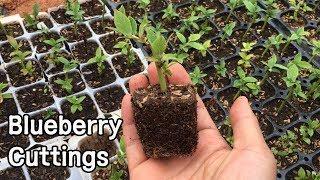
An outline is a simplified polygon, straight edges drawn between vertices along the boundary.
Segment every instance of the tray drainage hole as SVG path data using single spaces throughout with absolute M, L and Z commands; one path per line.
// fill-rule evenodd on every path
M 264 72 L 261 70 L 259 70 L 259 73 L 262 74 Z
M 304 159 L 305 161 L 309 161 L 309 158 L 308 157 L 304 157 Z
M 214 94 L 214 92 L 209 92 L 209 95 L 213 96 Z
M 282 176 L 279 172 L 277 175 L 277 178 L 281 178 Z
M 306 85 L 307 81 L 308 80 L 303 80 L 303 84 L 304 82 Z
M 258 104 L 253 105 L 257 108 L 259 108 L 261 106 Z
M 305 115 L 303 115 L 303 119 L 307 119 L 309 118 Z
M 281 61 L 282 64 L 286 63 L 286 62 L 283 58 Z
M 282 129 L 278 129 L 279 134 L 280 133 L 283 133 L 285 131 Z
M 280 94 L 282 97 L 284 94 L 284 92 L 281 91 Z
M 316 24 L 314 22 L 310 22 L 310 25 L 313 26 Z

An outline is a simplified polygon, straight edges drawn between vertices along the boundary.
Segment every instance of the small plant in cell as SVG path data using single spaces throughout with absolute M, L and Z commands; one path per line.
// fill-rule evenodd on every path
M 223 26 L 221 37 L 221 46 L 222 48 L 224 43 L 225 45 L 225 42 L 227 39 L 228 38 L 233 34 L 234 29 L 236 25 L 236 23 L 234 22 L 232 22 L 228 24 L 224 27 Z
M 298 16 L 299 12 L 304 12 L 313 11 L 312 8 L 309 7 L 305 2 L 306 1 L 300 0 L 289 0 L 290 7 L 294 10 L 292 11 L 294 11 L 293 16 L 289 17 L 292 19 L 296 21 L 298 21 Z
M 61 48 L 63 47 L 63 43 L 67 40 L 65 39 L 67 38 L 61 37 L 60 38 L 56 40 L 52 38 L 48 39 L 50 40 L 46 40 L 43 42 L 51 46 L 51 51 L 49 55 L 49 60 L 52 64 L 56 64 L 60 62 L 57 59 L 59 53 Z
M 189 74 L 192 81 L 194 85 L 202 85 L 203 83 L 202 78 L 206 77 L 208 75 L 204 73 L 203 72 L 197 65 L 192 72 L 189 73 L 191 74 Z
M 227 71 L 226 64 L 224 60 L 221 60 L 220 63 L 214 65 L 214 67 L 216 70 L 219 76 L 224 77 L 226 77 L 227 73 Z
M 283 135 L 278 138 L 278 139 L 280 143 L 280 147 L 276 148 L 277 147 L 272 147 L 271 149 L 274 155 L 282 157 L 285 157 L 289 155 L 297 152 L 298 150 L 296 144 L 298 139 L 297 135 L 293 132 L 289 130 L 287 130 Z
M 227 22 L 229 21 L 231 17 L 234 12 L 234 11 L 238 6 L 242 4 L 242 0 L 229 0 L 227 4 L 230 9 L 229 13 L 226 19 L 226 23 Z
M 314 135 L 316 131 L 316 130 L 320 128 L 320 124 L 319 120 L 308 120 L 304 125 L 300 126 L 300 127 L 299 131 L 302 137 L 302 139 L 305 143 L 310 144 L 311 144 L 311 139 Z
M 209 47 L 210 49 L 211 44 L 211 40 L 208 40 L 203 43 L 199 42 L 200 38 L 201 38 L 201 34 L 189 34 L 191 35 L 187 38 L 182 34 L 180 32 L 176 31 L 176 35 L 181 43 L 180 45 L 179 43 L 179 49 L 183 51 L 184 53 L 188 53 L 191 48 L 193 48 L 199 51 L 203 57 L 207 55 L 206 54 Z
M 292 32 L 291 36 L 288 37 L 285 41 L 285 45 L 282 50 L 282 54 L 284 53 L 292 42 L 296 42 L 299 46 L 303 41 L 303 40 L 307 40 L 306 37 L 307 36 L 309 35 L 309 32 L 305 31 L 304 28 L 298 28 L 297 30 Z
M 248 27 L 247 28 L 247 29 L 242 38 L 246 37 L 249 32 L 250 32 L 252 25 L 256 23 L 259 17 L 259 14 L 262 10 L 259 6 L 257 1 L 255 0 L 251 1 L 253 0 L 243 0 L 243 2 L 245 6 L 248 11 L 247 14 L 250 15 L 251 19 L 251 21 Z
M 275 72 L 281 72 L 281 70 L 285 70 L 285 71 L 289 69 L 285 66 L 277 63 L 278 61 L 278 59 L 276 55 L 274 53 L 267 62 L 263 62 L 265 65 L 265 73 L 262 80 L 260 81 L 260 85 L 266 84 L 265 83 L 270 75 L 270 73 Z
M 172 3 L 170 3 L 166 9 L 162 10 L 163 14 L 164 13 L 162 17 L 162 19 L 166 19 L 166 20 L 170 21 L 174 18 L 179 17 L 179 15 L 174 8 Z
M 280 11 L 275 7 L 275 3 L 274 0 L 268 0 L 264 1 L 264 3 L 267 7 L 265 11 L 264 9 L 265 15 L 263 19 L 263 25 L 261 29 L 261 31 L 264 31 L 269 21 L 270 22 L 272 19 L 276 18 L 277 15 Z
M 8 86 L 8 84 L 4 83 L 0 83 L 0 106 L 1 104 L 5 99 L 9 99 L 13 98 L 12 94 L 8 93 L 5 93 L 3 92 L 5 88 L 6 89 Z
M 243 48 L 241 49 L 239 54 L 241 58 L 238 62 L 238 66 L 239 65 L 246 69 L 247 68 L 248 68 L 252 66 L 250 62 L 251 62 L 251 60 L 254 56 L 254 55 L 250 53 L 250 52 L 255 44 L 256 44 L 256 42 L 252 42 L 250 43 L 243 43 Z
M 74 29 L 74 34 L 77 34 L 78 32 L 78 24 L 83 21 L 84 17 L 83 16 L 85 12 L 81 9 L 81 7 L 80 3 L 76 0 L 67 0 L 68 4 L 66 14 L 71 16 L 71 18 L 74 22 L 74 26 L 73 31 Z
M 91 58 L 88 62 L 90 64 L 95 64 L 97 65 L 99 74 L 101 75 L 104 71 L 106 69 L 105 64 L 107 61 L 107 56 L 103 54 L 102 50 L 99 46 L 96 51 L 95 57 Z
M 237 72 L 238 76 L 236 80 L 234 81 L 233 86 L 234 87 L 238 89 L 238 90 L 235 96 L 234 95 L 234 100 L 238 98 L 241 94 L 242 92 L 246 93 L 250 93 L 255 96 L 259 94 L 260 90 L 259 82 L 255 77 L 249 76 L 247 75 L 243 69 L 239 66 L 237 68 Z
M 276 36 L 274 35 L 273 35 L 270 37 L 268 39 L 264 44 L 265 49 L 262 54 L 261 57 L 264 57 L 269 50 L 273 48 L 275 48 L 278 52 L 281 46 L 281 44 L 285 43 L 284 38 L 282 34 L 280 34 Z
M 306 170 L 302 167 L 300 167 L 297 174 L 294 178 L 296 180 L 320 180 L 320 176 L 319 172 Z
M 309 98 L 311 98 L 315 100 L 320 98 L 320 68 L 313 68 L 311 71 L 310 79 L 311 81 L 311 85 L 309 87 L 308 91 L 306 95 Z
M 67 100 L 71 105 L 70 110 L 72 114 L 75 114 L 78 110 L 80 113 L 83 109 L 82 102 L 85 100 L 86 96 L 82 96 L 78 97 L 74 96 L 69 96 L 66 98 Z
M 23 15 L 24 18 L 26 22 L 26 26 L 29 27 L 31 27 L 37 29 L 37 26 L 39 22 L 39 18 L 40 6 L 38 3 L 35 3 L 33 6 L 32 14 L 27 14 L 27 13 Z

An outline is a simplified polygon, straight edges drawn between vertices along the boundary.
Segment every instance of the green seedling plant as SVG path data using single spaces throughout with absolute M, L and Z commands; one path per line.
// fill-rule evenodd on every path
M 142 8 L 145 12 L 146 13 L 147 13 L 148 7 L 150 3 L 150 0 L 139 0 L 136 2 L 140 5 L 138 6 L 141 10 Z
M 306 37 L 307 36 L 309 35 L 309 32 L 305 31 L 303 27 L 302 28 L 298 28 L 297 30 L 292 32 L 291 36 L 290 36 L 286 39 L 286 43 L 282 50 L 282 54 L 284 54 L 287 49 L 292 42 L 296 42 L 299 46 L 303 41 L 303 40 L 307 40 Z
M 7 93 L 3 93 L 4 89 L 7 88 L 8 84 L 4 83 L 0 83 L 0 105 L 5 99 L 9 99 L 13 98 L 12 95 L 13 94 Z
M 9 36 L 7 36 L 7 38 L 9 43 L 13 48 L 14 50 L 11 54 L 10 52 L 10 57 L 12 57 L 12 60 L 17 61 L 18 61 L 21 66 L 21 70 L 20 70 L 23 75 L 27 75 L 27 74 L 31 75 L 35 70 L 33 66 L 32 61 L 27 61 L 26 58 L 31 55 L 31 53 L 30 51 L 26 51 L 22 52 L 20 49 L 22 46 L 22 44 L 17 42 L 13 37 Z
M 320 40 L 313 40 L 311 41 L 312 49 L 312 57 L 311 57 L 309 62 L 313 61 L 316 57 L 320 57 Z
M 226 25 L 224 25 L 226 26 L 222 28 L 221 41 L 221 47 L 223 47 L 223 45 L 227 38 L 229 38 L 233 33 L 234 27 L 235 29 L 236 23 L 234 22 L 232 22 L 230 23 Z
M 198 24 L 198 22 L 200 18 L 201 17 L 197 15 L 195 11 L 193 11 L 189 17 L 185 19 L 182 19 L 182 27 L 180 29 L 181 32 L 184 32 L 190 28 L 192 28 L 196 30 L 199 30 L 200 28 Z
M 274 147 L 271 148 L 272 151 L 276 156 L 285 157 L 293 153 L 297 152 L 298 149 L 297 148 L 296 143 L 298 138 L 296 134 L 293 132 L 289 130 L 287 130 L 286 133 L 279 137 L 281 138 L 277 139 L 280 141 L 280 150 Z
M 63 64 L 63 70 L 65 73 L 70 71 L 71 70 L 75 68 L 79 65 L 79 62 L 77 60 L 73 59 L 74 60 L 69 60 L 64 57 L 61 56 L 57 58 L 59 62 Z
M 285 43 L 284 39 L 282 38 L 284 38 L 282 34 L 280 34 L 276 36 L 274 35 L 273 35 L 270 37 L 268 39 L 264 44 L 265 49 L 262 54 L 261 57 L 264 57 L 267 52 L 272 48 L 274 47 L 278 52 L 281 46 L 281 44 Z
M 103 8 L 102 18 L 101 25 L 101 26 L 105 31 L 106 27 L 106 26 L 104 22 L 105 18 L 105 14 L 107 13 L 105 8 Z M 106 6 L 108 6 L 108 4 L 107 0 L 101 0 L 102 3 Z
M 255 97 L 260 91 L 260 87 L 257 79 L 253 77 L 249 76 L 247 76 L 245 72 L 242 68 L 238 66 L 237 69 L 238 79 L 235 80 L 233 84 L 233 88 L 234 87 L 238 89 L 238 91 L 234 97 L 234 100 L 239 97 L 242 92 L 247 92 L 253 94 Z
M 313 11 L 312 8 L 311 8 L 308 6 L 307 5 L 304 1 L 300 0 L 289 0 L 290 7 L 291 7 L 293 11 L 294 11 L 293 16 L 289 17 L 292 19 L 296 21 L 298 21 L 298 16 L 300 10 L 300 12 L 303 11 L 301 12 Z
M 169 21 L 173 19 L 174 18 L 179 17 L 179 15 L 174 8 L 172 3 L 170 3 L 167 8 L 162 11 L 164 13 L 162 17 L 162 19 L 165 19 Z
M 201 34 L 192 34 L 187 38 L 182 34 L 180 32 L 176 31 L 176 35 L 181 43 L 180 45 L 179 43 L 179 50 L 181 50 L 185 53 L 186 53 L 192 48 L 193 48 L 199 51 L 203 57 L 205 57 L 208 49 L 209 48 L 211 47 L 211 40 L 208 40 L 203 43 L 200 43 L 199 41 L 201 37 Z M 179 54 L 181 53 L 180 51 Z
M 77 34 L 78 32 L 78 23 L 82 21 L 83 21 L 84 17 L 83 16 L 85 12 L 81 9 L 81 6 L 78 0 L 67 0 L 68 4 L 66 14 L 69 15 L 74 22 L 74 26 L 73 31 L 74 29 L 74 34 Z
M 107 61 L 107 56 L 103 54 L 102 50 L 99 46 L 99 48 L 97 48 L 96 52 L 95 57 L 91 58 L 88 62 L 90 64 L 95 64 L 97 65 L 99 74 L 102 75 L 105 69 L 106 69 L 105 64 Z
M 51 46 L 51 48 L 52 46 L 51 51 L 49 55 L 49 58 L 50 62 L 54 64 L 59 63 L 59 61 L 57 61 L 57 57 L 60 51 L 60 50 L 63 46 L 63 42 L 67 40 L 65 39 L 67 38 L 61 37 L 60 38 L 56 40 L 52 38 L 48 39 L 50 40 L 46 40 L 43 42 Z
M 302 140 L 306 143 L 310 145 L 311 143 L 311 139 L 315 133 L 317 129 L 319 129 L 320 128 L 320 124 L 319 120 L 308 120 L 307 123 L 301 126 L 300 127 L 299 132 L 300 130 L 300 135 L 302 136 Z
M 195 7 L 195 11 L 199 14 L 198 15 L 202 21 L 203 20 L 207 21 L 216 13 L 216 9 L 208 9 L 205 7 L 201 5 L 202 6 L 199 6 Z
M 320 180 L 320 174 L 314 171 L 305 170 L 303 167 L 300 167 L 297 174 L 294 178 L 294 180 Z
M 248 33 L 251 29 L 252 25 L 256 23 L 259 17 L 259 13 L 263 10 L 259 7 L 257 0 L 243 0 L 243 2 L 245 6 L 248 11 L 247 13 L 250 17 L 251 15 L 251 21 L 244 34 L 242 38 L 246 37 Z
M 287 67 L 277 63 L 278 59 L 276 55 L 274 53 L 271 58 L 266 62 L 262 62 L 265 64 L 265 74 L 263 78 L 260 82 L 260 86 L 262 86 L 267 80 L 270 75 L 270 73 L 274 72 L 278 72 L 278 73 L 282 70 L 288 70 L 288 68 Z
M 208 75 L 204 73 L 203 72 L 198 66 L 196 66 L 193 71 L 193 73 L 192 71 L 189 75 L 194 85 L 202 85 L 203 83 L 202 78 L 206 77 Z
M 311 82 L 311 86 L 309 86 L 309 88 L 308 92 L 306 96 L 309 98 L 313 98 L 315 100 L 319 98 L 320 98 L 320 68 L 314 68 L 310 71 L 312 72 L 310 76 L 310 79 L 312 83 Z
M 229 22 L 229 21 L 231 17 L 234 12 L 235 8 L 239 6 L 242 0 L 229 0 L 227 4 L 229 6 L 230 10 L 225 22 Z
M 60 79 L 60 78 L 54 81 L 56 84 L 60 85 L 62 89 L 66 90 L 68 94 L 72 94 L 73 84 L 72 86 L 73 78 L 68 78 L 66 75 L 65 79 Z
M 303 92 L 301 87 L 301 83 L 298 79 L 298 78 L 300 75 L 300 71 L 303 69 L 311 69 L 312 67 L 312 65 L 311 64 L 307 62 L 302 60 L 302 54 L 300 53 L 298 53 L 292 61 L 287 64 L 287 70 L 286 74 L 288 75 L 282 79 L 285 81 L 288 91 L 288 92 L 285 98 L 282 102 L 280 106 L 277 111 L 277 115 L 280 111 L 281 112 L 285 105 L 286 101 L 290 101 L 293 96 L 299 97 L 304 99 L 306 100 L 307 99 L 307 95 Z
M 54 117 L 53 116 L 57 113 L 51 109 L 49 109 L 45 112 L 44 119 L 48 120 L 47 119 Z
M 252 54 L 250 54 L 250 52 L 255 44 L 256 44 L 256 42 L 252 42 L 250 43 L 243 43 L 243 48 L 241 49 L 239 54 L 241 58 L 238 62 L 238 65 L 240 65 L 244 68 L 246 69 L 247 68 L 251 67 L 251 62 L 250 64 L 251 59 L 255 56 Z
M 24 14 L 24 16 L 23 16 L 26 22 L 26 26 L 29 27 L 36 28 L 37 30 L 37 25 L 39 22 L 39 18 L 38 18 L 40 10 L 40 5 L 37 3 L 36 2 L 33 6 L 32 14 Z
M 136 57 L 135 59 L 135 54 L 131 47 L 130 39 L 126 39 L 124 40 L 119 42 L 113 47 L 121 50 L 121 54 L 125 55 L 127 58 L 127 62 L 129 66 L 131 66 L 135 63 Z
M 268 1 L 264 1 L 264 3 L 267 7 L 265 11 L 265 15 L 263 19 L 263 25 L 261 29 L 261 31 L 262 33 L 265 29 L 269 21 L 270 21 L 275 18 L 276 18 L 277 14 L 280 12 L 276 7 L 275 9 L 274 0 L 266 0 Z
M 86 96 L 82 96 L 78 97 L 74 96 L 69 96 L 66 98 L 69 103 L 71 103 L 71 105 L 70 110 L 72 114 L 75 114 L 78 110 L 80 113 L 83 109 L 82 102 L 85 100 Z
M 228 129 L 227 130 L 226 140 L 232 147 L 234 143 L 234 138 L 232 128 L 231 121 L 230 117 L 226 117 L 223 123 Z
M 226 77 L 227 71 L 227 69 L 225 65 L 227 65 L 224 63 L 226 62 L 222 60 L 219 64 L 215 64 L 214 67 L 216 70 L 219 76 L 220 75 L 222 77 Z

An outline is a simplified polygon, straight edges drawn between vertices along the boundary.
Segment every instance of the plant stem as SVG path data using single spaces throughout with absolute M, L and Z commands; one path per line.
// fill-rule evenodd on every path
M 262 80 L 261 81 L 260 86 L 262 86 L 265 82 L 266 81 L 270 74 L 270 73 L 271 72 L 267 71 L 264 76 Z
M 277 111 L 277 116 L 279 113 L 280 112 L 281 112 L 284 107 L 286 103 L 286 102 L 290 100 L 292 95 L 293 95 L 293 90 L 294 90 L 292 86 L 289 90 L 289 91 L 286 97 L 282 102 L 280 106 Z
M 102 21 L 101 25 L 103 30 L 105 30 L 105 23 L 104 25 L 105 13 L 106 13 L 104 9 L 102 16 Z
M 242 37 L 241 39 L 242 41 L 244 37 L 245 38 L 247 34 L 250 30 L 252 25 L 254 24 L 252 23 L 250 23 L 250 24 Z
M 307 94 L 305 95 L 308 97 L 312 96 L 310 95 L 314 93 L 317 88 L 317 86 L 312 87 L 311 85 L 311 88 Z M 320 80 L 319 78 L 316 82 L 316 84 L 320 84 Z
M 232 8 L 229 13 L 225 22 L 228 23 L 228 21 L 229 21 L 234 10 L 234 8 Z
M 241 92 L 240 88 L 234 97 L 233 100 L 234 101 L 240 96 Z
M 284 47 L 281 52 L 281 54 L 284 54 L 289 45 L 290 45 L 291 41 L 288 41 Z
M 73 30 L 75 32 L 72 32 L 76 35 L 79 35 L 77 34 L 78 30 L 78 22 L 75 22 Z
M 166 92 L 167 90 L 167 84 L 165 76 L 161 68 L 161 64 L 158 62 L 154 63 L 156 64 L 156 66 L 159 82 L 160 88 L 162 92 Z
M 265 57 L 264 56 L 270 48 L 270 46 L 267 46 L 263 52 L 261 56 L 261 57 Z
M 268 20 L 267 15 L 264 20 L 264 23 L 262 27 L 261 31 L 262 33 L 265 29 L 268 22 Z

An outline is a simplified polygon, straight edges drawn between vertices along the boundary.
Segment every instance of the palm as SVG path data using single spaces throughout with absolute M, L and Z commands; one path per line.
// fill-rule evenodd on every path
M 152 159 L 145 157 L 133 121 L 130 95 L 126 95 L 123 100 L 122 107 L 124 122 L 124 133 L 126 141 L 130 175 L 131 179 L 150 179 L 151 177 L 155 179 L 254 179 L 258 177 L 261 179 L 275 179 L 275 161 L 273 156 L 264 141 L 258 124 L 245 98 L 241 98 L 235 102 L 230 112 L 231 120 L 234 129 L 235 143 L 232 150 L 220 134 L 209 115 L 204 105 L 200 99 L 198 103 L 198 119 L 199 141 L 196 152 L 192 156 L 165 160 Z M 149 81 L 145 76 L 141 75 L 135 76 L 130 82 L 130 90 L 132 91 L 138 88 L 145 87 L 150 84 L 156 83 L 156 74 L 152 64 L 149 68 Z M 186 73 L 182 68 L 182 66 L 178 65 L 171 68 L 177 68 L 171 71 L 175 73 L 169 78 L 169 82 L 182 84 L 191 82 Z M 241 123 L 236 121 L 244 121 L 248 124 Z

